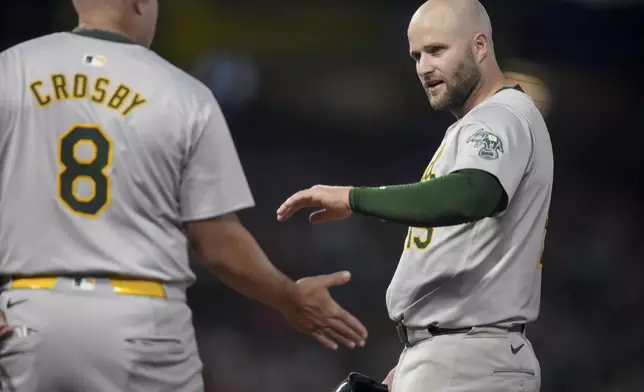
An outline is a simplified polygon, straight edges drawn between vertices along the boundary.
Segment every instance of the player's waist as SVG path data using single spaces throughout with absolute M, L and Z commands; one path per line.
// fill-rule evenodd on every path
M 63 276 L 1 276 L 2 291 L 23 289 L 32 290 L 48 290 L 112 295 L 121 296 L 141 296 L 182 301 L 186 301 L 185 287 L 181 285 L 166 283 L 155 280 L 151 280 L 118 276 L 119 277 Z
M 502 331 L 509 333 L 520 333 L 524 334 L 526 329 L 525 324 L 517 324 L 510 326 L 501 326 L 493 325 L 481 327 L 449 328 L 440 328 L 432 325 L 424 328 L 409 328 L 401 323 L 397 323 L 396 328 L 398 336 L 400 342 L 407 347 L 411 347 L 421 342 L 437 336 L 446 335 L 466 334 L 476 329 L 487 328 Z

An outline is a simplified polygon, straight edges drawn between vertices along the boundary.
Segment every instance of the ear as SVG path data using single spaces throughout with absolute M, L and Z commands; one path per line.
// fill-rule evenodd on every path
M 137 15 L 141 16 L 144 12 L 148 2 L 147 0 L 131 0 L 132 4 L 132 6 Z
M 487 36 L 482 33 L 478 33 L 473 40 L 473 45 L 474 55 L 477 62 L 482 62 L 488 55 L 491 48 L 490 47 L 491 43 Z

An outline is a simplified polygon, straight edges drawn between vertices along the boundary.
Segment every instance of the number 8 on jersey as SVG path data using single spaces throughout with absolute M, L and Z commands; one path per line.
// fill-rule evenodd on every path
M 106 133 L 97 124 L 75 124 L 58 138 L 58 157 L 60 169 L 57 175 L 58 187 L 58 195 L 60 202 L 75 214 L 86 217 L 95 218 L 101 215 L 109 204 L 111 199 L 109 171 L 112 163 L 112 142 Z M 89 182 L 92 190 L 89 196 L 81 196 L 78 192 L 78 184 L 81 180 Z M 78 149 L 84 144 L 91 146 L 92 153 L 89 158 L 80 157 Z

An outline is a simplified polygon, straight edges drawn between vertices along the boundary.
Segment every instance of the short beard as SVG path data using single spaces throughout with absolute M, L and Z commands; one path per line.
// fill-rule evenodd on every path
M 462 108 L 466 102 L 478 85 L 481 79 L 481 74 L 476 64 L 472 54 L 468 52 L 469 53 L 465 60 L 459 64 L 450 82 L 445 81 L 445 92 L 440 96 L 435 97 L 428 93 L 431 107 L 435 110 L 441 110 L 450 111 Z

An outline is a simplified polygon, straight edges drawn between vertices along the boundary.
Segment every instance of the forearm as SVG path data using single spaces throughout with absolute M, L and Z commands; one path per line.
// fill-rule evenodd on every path
M 253 237 L 241 224 L 228 224 L 222 229 L 220 234 L 212 239 L 204 249 L 197 249 L 204 263 L 220 281 L 232 289 L 250 298 L 277 309 L 289 301 L 295 288 L 295 283 L 276 268 L 269 260 Z
M 436 227 L 453 225 L 477 221 L 505 208 L 505 192 L 495 177 L 485 172 L 478 170 L 465 170 L 460 172 L 420 183 L 373 188 L 353 188 L 350 193 L 350 205 L 354 213 L 378 218 L 411 226 L 424 227 Z

